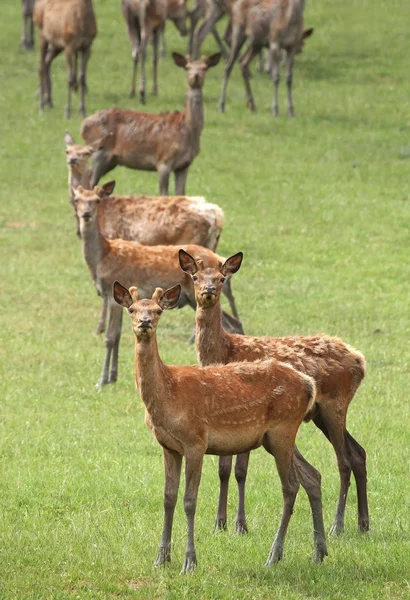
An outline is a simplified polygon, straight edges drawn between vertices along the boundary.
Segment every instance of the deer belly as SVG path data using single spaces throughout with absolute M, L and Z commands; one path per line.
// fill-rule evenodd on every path
M 237 428 L 237 430 L 232 429 L 213 431 L 208 433 L 208 444 L 206 454 L 221 455 L 231 455 L 249 451 L 257 448 L 261 446 L 265 431 L 261 431 L 255 430 L 247 432 Z

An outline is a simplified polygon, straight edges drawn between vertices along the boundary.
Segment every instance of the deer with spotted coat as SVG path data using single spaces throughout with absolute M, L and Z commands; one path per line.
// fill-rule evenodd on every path
M 195 259 L 184 250 L 180 250 L 179 257 L 181 269 L 192 278 L 197 306 L 196 313 L 196 349 L 200 365 L 225 364 L 241 361 L 252 361 L 271 358 L 281 361 L 312 377 L 316 383 L 317 393 L 315 406 L 311 416 L 313 421 L 331 443 L 336 454 L 340 478 L 340 489 L 338 506 L 331 530 L 335 534 L 340 534 L 344 528 L 344 518 L 347 495 L 352 470 L 356 481 L 358 504 L 358 527 L 363 533 L 369 529 L 367 491 L 366 452 L 346 429 L 347 410 L 365 374 L 366 364 L 363 355 L 340 339 L 323 334 L 306 336 L 280 337 L 255 337 L 232 334 L 224 330 L 221 320 L 220 294 L 225 278 L 230 277 L 240 269 L 243 256 L 241 252 L 212 267 Z M 233 456 L 222 456 L 219 463 L 220 495 L 216 524 L 217 529 L 226 529 L 227 494 Z M 237 458 L 235 471 L 239 490 L 239 503 L 236 527 L 238 532 L 247 532 L 245 513 L 245 484 L 250 454 L 240 454 Z

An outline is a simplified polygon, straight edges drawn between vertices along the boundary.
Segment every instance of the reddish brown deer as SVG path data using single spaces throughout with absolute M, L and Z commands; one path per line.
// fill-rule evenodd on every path
M 215 204 L 207 203 L 204 198 L 181 196 L 126 196 L 110 195 L 114 188 L 110 185 L 85 192 L 78 191 L 78 197 L 87 202 L 95 202 L 98 206 L 98 217 L 102 234 L 109 239 L 120 239 L 138 242 L 145 245 L 181 245 L 189 243 L 206 247 L 213 251 L 216 249 L 223 226 L 224 216 L 222 209 Z M 72 199 L 74 203 L 73 177 L 79 175 L 83 181 L 88 181 L 88 172 L 83 158 L 91 148 L 86 146 L 69 145 L 67 149 L 69 160 L 69 190 L 73 195 Z M 233 315 L 239 322 L 239 317 L 228 278 L 223 291 L 229 302 Z M 98 334 L 104 332 L 107 309 L 107 303 L 105 299 L 103 309 L 96 332 Z M 79 170 L 73 175 L 73 158 Z M 78 218 L 74 204 L 75 214 Z
M 94 154 L 91 186 L 96 185 L 101 177 L 119 165 L 134 169 L 158 172 L 160 195 L 168 195 L 169 179 L 171 172 L 175 172 L 175 195 L 185 195 L 185 186 L 189 168 L 200 150 L 200 138 L 203 127 L 203 100 L 202 89 L 208 69 L 218 64 L 221 54 L 217 54 L 197 61 L 191 61 L 174 52 L 173 57 L 175 64 L 180 67 L 186 69 L 188 85 L 185 110 L 181 112 L 173 112 L 158 114 L 142 113 L 124 109 L 112 108 L 100 111 L 84 120 L 81 131 L 84 140 L 89 144 L 111 133 L 102 148 Z
M 206 365 L 274 358 L 289 364 L 314 378 L 317 389 L 317 397 L 312 419 L 333 445 L 336 454 L 340 476 L 340 488 L 339 501 L 331 532 L 337 534 L 343 531 L 346 500 L 352 469 L 356 481 L 358 501 L 358 525 L 360 531 L 368 531 L 369 525 L 367 494 L 366 455 L 364 450 L 349 433 L 346 428 L 346 416 L 349 405 L 365 374 L 365 360 L 362 354 L 339 339 L 322 334 L 316 335 L 273 338 L 231 335 L 223 329 L 221 322 L 220 294 L 224 279 L 231 276 L 239 270 L 242 260 L 242 253 L 236 254 L 223 263 L 211 268 L 190 256 L 182 249 L 179 254 L 181 269 L 192 277 L 197 305 L 196 320 L 196 347 L 200 365 Z M 226 528 L 226 502 L 232 457 L 225 456 L 220 459 L 219 471 L 221 488 L 216 528 Z M 237 457 L 236 470 L 240 500 L 237 522 L 237 531 L 247 531 L 244 507 L 244 491 L 249 455 Z
M 288 95 L 288 111 L 290 116 L 294 115 L 292 96 L 292 90 L 293 68 L 295 55 L 302 50 L 304 40 L 313 33 L 313 29 L 304 30 L 303 23 L 304 0 L 237 0 L 234 4 L 232 10 L 232 40 L 229 57 L 225 66 L 219 106 L 220 113 L 225 111 L 226 93 L 227 85 L 232 69 L 244 43 L 248 38 L 248 45 L 247 49 L 240 59 L 240 64 L 247 94 L 247 104 L 251 111 L 255 111 L 255 104 L 250 84 L 250 76 L 249 65 L 251 61 L 265 46 L 269 46 L 272 64 L 272 76 L 274 84 L 274 101 L 272 107 L 273 115 L 278 116 L 278 101 L 279 71 L 283 51 L 285 55 L 285 64 Z
M 293 459 L 296 433 L 301 423 L 313 409 L 315 388 L 313 379 L 276 360 L 208 367 L 184 366 L 167 366 L 161 360 L 157 348 L 156 330 L 161 313 L 176 306 L 181 292 L 179 284 L 165 292 L 157 288 L 150 299 L 141 300 L 136 287 L 127 288 L 115 281 L 114 286 L 114 299 L 121 306 L 125 307 L 130 315 L 135 339 L 135 381 L 146 409 L 146 421 L 163 450 L 165 470 L 164 525 L 155 566 L 161 565 L 170 560 L 173 517 L 177 498 L 183 457 L 185 457 L 185 486 L 184 506 L 188 524 L 188 538 L 182 572 L 188 572 L 196 568 L 197 562 L 194 540 L 194 522 L 204 454 L 220 455 L 247 452 L 262 445 L 275 459 L 282 486 L 284 506 L 280 525 L 267 560 L 268 566 L 282 559 L 285 535 L 299 487 L 299 479 L 304 481 L 311 505 L 314 525 L 314 561 L 321 561 L 327 553 L 322 515 L 320 475 L 303 457 Z
M 91 51 L 91 45 L 97 33 L 96 23 L 92 0 L 44 0 L 40 0 L 34 6 L 34 22 L 39 27 L 40 40 L 40 110 L 43 111 L 45 104 L 52 108 L 52 97 L 50 67 L 54 58 L 64 50 L 68 72 L 67 93 L 67 102 L 65 110 L 66 119 L 71 117 L 71 92 L 78 89 L 77 76 L 77 64 L 79 57 L 81 61 L 79 84 L 80 88 L 80 114 L 85 117 L 85 95 L 87 90 L 86 79 L 86 70 Z
M 20 46 L 23 50 L 32 50 L 34 47 L 34 35 L 33 12 L 35 0 L 22 0 L 22 8 L 23 26 L 22 35 L 21 39 Z
M 88 191 L 79 186 L 74 193 L 77 213 L 80 220 L 80 226 L 83 254 L 98 293 L 102 297 L 107 299 L 109 316 L 106 337 L 106 354 L 103 369 L 97 387 L 116 381 L 118 370 L 118 355 L 121 332 L 122 313 L 118 306 L 112 302 L 112 286 L 117 276 L 129 285 L 136 284 L 142 297 L 150 297 L 157 286 L 162 285 L 165 289 L 179 282 L 182 286 L 181 307 L 189 304 L 195 311 L 195 296 L 191 278 L 180 270 L 178 260 L 179 246 L 145 246 L 138 243 L 119 239 L 109 240 L 102 234 L 98 214 L 99 202 L 114 188 L 114 181 L 104 185 L 101 192 L 97 189 Z M 186 251 L 205 261 L 214 264 L 221 259 L 209 249 L 194 245 L 185 245 Z M 236 332 L 243 332 L 241 323 L 226 313 L 222 313 L 225 326 Z

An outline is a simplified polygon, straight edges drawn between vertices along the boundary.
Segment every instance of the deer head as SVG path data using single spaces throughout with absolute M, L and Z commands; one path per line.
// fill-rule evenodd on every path
M 77 187 L 74 192 L 74 203 L 77 214 L 80 220 L 81 227 L 92 222 L 95 218 L 97 213 L 98 205 L 102 199 L 109 196 L 113 192 L 115 185 L 115 181 L 112 181 L 105 184 L 101 187 L 95 186 L 93 190 L 87 190 L 80 186 Z
M 171 309 L 177 306 L 181 292 L 181 287 L 179 284 L 165 291 L 158 287 L 153 294 L 151 299 L 145 299 L 141 300 L 136 287 L 126 288 L 116 280 L 113 285 L 113 297 L 118 304 L 128 309 L 128 313 L 131 318 L 133 331 L 136 337 L 140 341 L 145 341 L 150 339 L 155 334 L 158 323 L 163 310 Z
M 206 74 L 208 69 L 217 65 L 222 55 L 220 52 L 207 57 L 203 56 L 199 60 L 192 61 L 190 56 L 184 56 L 175 52 L 172 53 L 175 64 L 180 67 L 185 69 L 187 74 L 187 79 L 189 87 L 193 89 L 199 89 L 203 87 Z
M 196 302 L 200 307 L 205 308 L 213 306 L 219 301 L 223 286 L 227 277 L 231 276 L 239 270 L 243 259 L 243 253 L 239 252 L 227 259 L 223 264 L 219 261 L 217 265 L 210 267 L 205 267 L 201 259 L 195 260 L 190 254 L 181 249 L 179 252 L 179 260 L 180 266 L 183 271 L 191 276 L 194 286 Z
M 70 168 L 74 168 L 80 172 L 84 173 L 88 167 L 88 160 L 93 153 L 93 149 L 89 146 L 77 145 L 74 140 L 70 133 L 66 130 L 64 137 L 64 141 L 66 148 L 66 160 L 67 164 Z

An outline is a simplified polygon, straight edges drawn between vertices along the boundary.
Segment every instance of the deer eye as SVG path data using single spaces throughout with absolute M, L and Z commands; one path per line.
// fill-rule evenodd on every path
M 221 277 L 220 280 L 221 283 L 224 283 L 226 281 L 226 277 Z
M 158 315 L 161 315 L 163 311 L 162 309 L 158 309 L 157 312 Z
M 135 311 L 133 308 L 129 308 L 128 311 L 130 315 L 134 313 Z
M 192 276 L 193 281 L 197 281 L 198 279 L 199 278 L 195 275 Z

